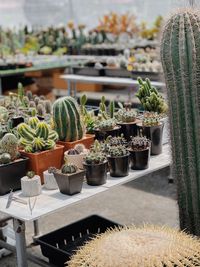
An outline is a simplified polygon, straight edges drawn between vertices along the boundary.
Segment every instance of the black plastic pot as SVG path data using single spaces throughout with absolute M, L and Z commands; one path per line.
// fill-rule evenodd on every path
M 39 116 L 38 114 L 37 118 L 41 121 L 43 121 L 45 118 L 43 116 Z
M 110 173 L 110 176 L 115 177 L 123 177 L 128 175 L 129 171 L 129 153 L 128 155 L 120 157 L 112 157 L 108 156 L 108 161 Z
M 0 165 L 0 195 L 4 195 L 10 192 L 11 188 L 13 191 L 18 190 L 21 188 L 21 178 L 26 175 L 27 170 L 27 166 L 28 158 L 22 158 L 8 164 Z
M 65 174 L 58 172 L 54 173 L 54 176 L 58 185 L 60 192 L 63 194 L 69 195 L 73 195 L 81 192 L 84 178 L 85 171 L 78 171 L 77 173 L 69 174 Z
M 149 166 L 150 154 L 150 150 L 149 148 L 145 150 L 135 151 L 130 150 L 129 153 L 130 151 L 131 168 L 131 169 L 136 170 L 143 170 L 148 168 Z
M 108 136 L 113 136 L 111 137 L 119 136 L 120 134 L 120 132 L 121 126 L 119 125 L 114 128 L 115 129 L 110 130 L 102 131 L 98 129 L 96 129 L 94 130 L 95 136 L 96 139 L 100 141 L 104 141 Z
M 85 169 L 86 173 L 86 177 L 88 185 L 96 186 L 105 184 L 107 179 L 107 161 L 103 162 L 105 163 L 95 164 L 95 165 L 83 163 L 83 165 Z
M 11 120 L 12 126 L 13 128 L 18 126 L 19 124 L 24 122 L 24 118 L 20 116 L 18 117 L 13 117 Z
M 147 137 L 147 138 L 151 140 L 151 155 L 158 155 L 162 153 L 162 146 L 163 132 L 163 128 L 164 124 L 162 122 L 160 125 L 152 126 L 143 126 L 140 124 L 136 124 L 138 125 L 138 129 L 141 130 L 142 128 L 142 134 Z
M 132 140 L 131 139 L 131 135 L 133 137 L 137 136 L 137 127 L 138 129 L 137 125 L 138 121 L 134 121 L 136 122 L 124 123 L 119 123 L 117 124 L 121 126 L 120 133 L 121 134 L 123 134 L 125 139 L 128 141 Z

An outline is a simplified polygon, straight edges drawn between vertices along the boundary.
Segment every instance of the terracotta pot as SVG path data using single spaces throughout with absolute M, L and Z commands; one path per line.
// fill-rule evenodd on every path
M 64 146 L 64 152 L 70 149 L 76 147 L 74 146 L 78 144 L 82 144 L 86 147 L 85 148 L 89 149 L 94 142 L 94 138 L 95 136 L 91 134 L 87 134 L 81 139 L 76 141 L 70 142 L 58 141 L 57 144 Z
M 69 195 L 73 195 L 81 192 L 84 178 L 85 171 L 81 170 L 78 171 L 78 172 L 71 174 L 64 174 L 60 172 L 55 172 L 54 175 L 60 191 L 61 193 Z
M 121 126 L 120 133 L 124 135 L 124 138 L 128 141 L 132 140 L 131 139 L 131 135 L 133 137 L 137 136 L 137 123 L 141 122 L 139 121 L 141 120 L 136 120 L 133 122 L 129 122 L 119 123 L 117 124 Z
M 29 159 L 28 169 L 35 172 L 35 174 L 39 175 L 41 178 L 41 182 L 43 183 L 44 181 L 43 176 L 43 172 L 49 168 L 50 167 L 54 167 L 58 169 L 60 169 L 62 164 L 63 156 L 63 151 L 64 147 L 60 145 L 56 145 L 56 146 L 54 149 L 50 150 L 48 150 L 36 153 L 28 153 L 22 150 L 20 150 L 20 152 L 21 154 Z

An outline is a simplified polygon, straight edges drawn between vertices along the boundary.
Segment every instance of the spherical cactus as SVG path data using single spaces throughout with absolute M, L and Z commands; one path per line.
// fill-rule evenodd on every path
M 37 107 L 37 111 L 38 115 L 43 117 L 45 114 L 45 109 L 43 105 L 42 104 L 38 104 Z
M 34 151 L 40 151 L 44 150 L 45 146 L 45 143 L 43 138 L 37 137 L 35 139 L 34 137 L 33 143 L 32 143 Z
M 80 155 L 82 153 L 86 150 L 86 149 L 84 145 L 85 144 L 79 144 L 75 145 L 74 149 L 78 151 Z
M 11 156 L 9 153 L 4 153 L 0 155 L 0 164 L 7 164 L 11 162 L 12 161 Z
M 34 101 L 30 101 L 29 103 L 29 107 L 32 108 L 36 108 L 36 105 Z
M 79 108 L 77 101 L 73 98 L 68 96 L 69 97 L 58 98 L 60 99 L 56 100 L 53 106 L 53 113 L 54 127 L 59 136 L 59 140 L 62 141 L 73 141 L 78 140 L 82 138 L 84 134 L 83 127 L 81 120 Z
M 64 174 L 71 174 L 76 173 L 78 169 L 76 165 L 72 164 L 64 164 L 61 169 L 61 172 Z
M 52 104 L 50 100 L 45 100 L 44 103 L 45 110 L 47 114 L 51 114 L 52 112 Z
M 47 123 L 43 121 L 41 123 L 40 121 L 37 125 L 36 132 L 36 136 L 45 139 L 43 140 L 47 140 L 49 135 L 49 127 Z
M 78 150 L 74 149 L 69 149 L 67 152 L 68 155 L 75 155 L 80 154 Z
M 47 140 L 45 143 L 45 150 L 49 150 L 54 148 L 56 144 L 55 143 L 53 140 Z
M 40 121 L 36 116 L 34 117 L 29 118 L 28 123 L 31 128 L 36 129 L 38 124 Z
M 26 145 L 24 149 L 25 152 L 28 153 L 33 153 L 34 151 L 33 146 L 31 145 Z
M 8 134 L 5 134 L 1 141 L 1 149 L 5 152 L 10 154 L 12 160 L 15 160 L 17 158 L 18 152 L 18 141 L 15 135 L 11 133 L 6 133 Z
M 27 90 L 26 95 L 28 98 L 30 102 L 33 98 L 32 92 L 31 91 L 28 91 Z
M 199 70 L 200 62 L 200 20 L 198 11 L 185 9 L 173 14 L 164 27 L 161 44 L 161 58 L 168 95 L 169 103 L 172 150 L 172 158 L 173 176 L 177 183 L 179 211 L 181 229 L 185 229 L 191 233 L 200 236 L 200 147 L 200 90 L 199 86 L 200 82 L 200 74 Z
M 29 141 L 33 141 L 34 137 L 35 137 L 35 133 L 33 129 L 28 125 L 26 123 L 22 123 L 18 125 L 17 130 L 19 135 Z
M 87 243 L 76 252 L 68 263 L 67 267 L 78 267 L 82 266 L 97 267 L 120 267 L 124 266 L 129 267 L 159 267 L 163 266 L 168 267 L 175 266 L 179 267 L 186 266 L 200 266 L 200 241 L 182 232 L 166 227 L 145 226 L 137 228 L 133 226 L 126 227 L 111 229 L 102 234 L 98 235 L 93 239 Z
M 53 130 L 51 130 L 50 129 L 48 138 L 51 140 L 56 141 L 54 142 L 58 141 L 58 137 L 59 139 L 57 132 Z
M 37 96 L 35 96 L 34 101 L 36 105 L 37 106 L 40 100 L 41 99 Z

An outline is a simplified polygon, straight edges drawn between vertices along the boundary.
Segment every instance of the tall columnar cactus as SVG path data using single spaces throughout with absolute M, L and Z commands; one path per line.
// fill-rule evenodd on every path
M 57 132 L 59 136 L 59 140 L 62 141 L 73 141 L 78 140 L 82 138 L 84 133 L 83 128 L 83 126 L 81 122 L 80 112 L 79 107 L 77 101 L 73 98 L 69 96 L 61 98 L 57 100 L 56 100 L 53 106 L 53 115 L 54 127 Z
M 200 235 L 200 86 L 200 18 L 197 12 L 190 10 L 183 10 L 173 15 L 165 25 L 162 37 L 161 46 L 161 57 L 168 94 L 170 112 L 171 136 L 173 160 L 173 170 L 174 176 L 177 181 L 178 193 L 178 199 L 180 218 L 180 222 L 181 228 L 186 230 L 193 234 Z

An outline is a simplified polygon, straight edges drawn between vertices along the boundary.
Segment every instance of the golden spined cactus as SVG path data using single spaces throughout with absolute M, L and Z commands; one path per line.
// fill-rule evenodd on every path
M 200 241 L 197 239 L 182 232 L 166 227 L 145 226 L 139 227 L 131 226 L 121 228 L 111 229 L 90 241 L 84 246 L 78 250 L 68 263 L 67 267 L 167 267 L 200 266 Z

